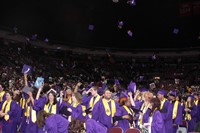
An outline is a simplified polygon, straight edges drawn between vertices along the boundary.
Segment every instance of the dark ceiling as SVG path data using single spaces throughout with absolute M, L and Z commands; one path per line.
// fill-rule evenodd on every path
M 108 47 L 133 48 L 157 48 L 194 47 L 200 45 L 198 37 L 200 34 L 200 22 L 199 15 L 180 16 L 179 9 L 181 4 L 186 1 L 180 0 L 136 0 L 136 5 L 134 6 L 129 5 L 126 0 L 121 0 L 117 3 L 115 3 L 111 0 L 56 0 L 52 1 L 46 0 L 30 0 L 26 1 L 16 0 L 7 0 L 4 2 L 2 1 L 0 5 L 0 23 L 1 27 L 9 27 L 11 28 L 15 26 L 18 28 L 18 32 L 28 36 L 36 33 L 40 39 L 49 38 L 49 43 L 54 42 L 61 42 L 67 45 L 83 46 Z M 123 21 L 124 23 L 122 29 L 118 29 L 118 21 Z M 132 37 L 128 36 L 127 31 L 132 30 L 133 35 Z M 94 25 L 94 30 L 88 30 L 88 25 Z M 178 30 L 177 34 L 173 33 L 174 28 Z

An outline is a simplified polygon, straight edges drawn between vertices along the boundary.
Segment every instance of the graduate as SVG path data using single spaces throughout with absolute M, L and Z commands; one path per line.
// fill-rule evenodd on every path
M 107 133 L 107 128 L 102 124 L 98 122 L 93 119 L 87 119 L 86 124 L 86 133 Z
M 116 106 L 115 101 L 111 99 L 111 94 L 110 90 L 106 89 L 103 94 L 103 98 L 96 103 L 93 108 L 92 113 L 92 119 L 93 119 L 100 122 L 102 124 L 108 129 L 113 127 L 113 118 L 115 114 L 116 110 Z
M 37 124 L 39 128 L 45 127 L 45 132 L 50 133 L 68 133 L 68 131 L 69 121 L 61 116 L 57 114 L 55 114 L 47 113 L 46 111 L 42 110 L 38 112 L 37 119 Z
M 173 133 L 172 120 L 172 107 L 173 109 L 172 104 L 164 97 L 168 94 L 167 93 L 165 90 L 161 90 L 161 89 L 157 92 L 157 96 L 161 103 L 160 109 L 163 120 L 164 120 L 165 130 L 166 133 Z
M 164 123 L 164 119 L 163 121 L 162 116 L 160 111 L 160 107 L 161 103 L 159 99 L 157 98 L 152 98 L 150 102 L 151 104 L 150 108 L 151 108 L 150 116 L 149 119 L 148 123 L 144 123 L 143 126 L 148 129 L 148 132 L 151 133 L 168 133 L 166 132 L 165 132 Z
M 124 132 L 128 129 L 131 128 L 133 128 L 133 117 L 134 113 L 132 109 L 131 108 L 131 103 L 129 98 L 128 97 L 121 102 L 122 103 L 120 108 L 118 108 L 113 119 L 114 124 L 116 127 L 120 127 L 122 128 Z
M 4 90 L 4 88 L 1 82 L 0 84 L 0 103 L 6 100 L 6 94 Z
M 20 100 L 22 97 L 22 93 L 18 93 L 18 91 L 16 95 L 15 93 L 13 100 L 15 101 L 16 105 L 15 104 L 15 109 L 17 113 L 16 112 L 15 123 L 15 128 L 14 126 L 15 130 L 15 133 L 16 133 L 20 130 L 21 126 L 22 111 L 22 107 L 20 105 Z
M 184 108 L 185 119 L 188 123 L 188 132 L 190 132 L 194 131 L 197 121 L 197 108 L 194 102 L 194 97 L 195 96 L 192 95 L 188 96 L 187 101 L 185 105 L 185 110 Z
M 25 131 L 25 133 L 29 133 L 30 131 L 30 133 L 37 132 L 38 130 L 37 123 L 36 125 L 37 117 L 37 112 L 34 108 L 34 97 L 36 96 L 36 92 L 28 92 L 29 97 L 26 102 L 25 107 L 24 118 L 22 118 L 22 124 L 24 124 L 27 126 L 23 126 L 26 128 L 21 130 Z
M 171 102 L 173 109 L 171 110 L 173 110 L 172 114 L 173 126 L 173 133 L 176 133 L 179 125 L 182 125 L 183 115 L 182 108 L 181 104 L 179 100 L 176 100 L 177 92 L 175 91 L 171 91 L 170 93 L 169 91 L 169 96 L 170 104 Z
M 143 123 L 147 123 L 148 121 L 151 110 L 149 107 L 151 106 L 150 101 L 153 97 L 153 94 L 149 92 L 145 91 L 147 92 L 144 92 L 142 96 L 142 100 L 144 101 L 140 109 L 142 112 L 141 111 L 138 119 L 138 124 L 139 128 L 142 128 Z
M 194 102 L 197 108 L 197 123 L 200 122 L 200 108 L 199 95 L 198 93 L 194 93 L 193 96 L 194 94 Z
M 82 97 L 80 93 L 76 92 L 72 94 L 72 103 L 71 105 L 67 103 L 64 104 L 63 102 L 63 106 L 67 106 L 68 107 L 68 111 L 71 112 L 71 116 L 69 117 L 68 118 L 69 123 L 70 121 L 71 123 L 72 119 L 85 120 L 86 118 L 86 113 L 84 112 L 86 109 L 86 107 L 82 105 L 81 106 L 82 101 Z
M 7 91 L 6 93 L 5 91 L 6 96 L 6 100 L 2 102 L 2 104 L 0 106 L 0 115 L 2 123 L 1 122 L 2 126 L 2 133 L 15 133 L 16 131 L 16 121 L 15 123 L 16 113 L 17 113 L 16 110 L 16 105 L 15 101 L 12 100 L 13 96 L 13 93 L 11 91 Z
M 72 102 L 72 90 L 68 88 L 65 93 L 64 95 L 64 99 L 63 100 L 68 103 L 71 104 Z
M 92 112 L 92 109 L 97 102 L 101 99 L 101 97 L 97 92 L 97 88 L 98 87 L 95 86 L 91 87 L 89 92 L 91 92 L 90 100 L 89 98 L 88 101 L 87 110 L 88 108 L 90 112 Z M 89 112 L 88 117 L 91 118 L 92 116 L 92 114 L 90 113 Z

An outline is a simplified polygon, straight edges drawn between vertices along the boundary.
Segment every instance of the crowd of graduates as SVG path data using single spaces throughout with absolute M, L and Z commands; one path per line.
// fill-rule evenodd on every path
M 191 88 L 191 82 L 197 83 L 199 68 L 186 71 L 187 69 L 182 70 L 181 64 L 177 64 L 178 69 L 175 72 L 181 70 L 181 72 L 186 78 L 177 83 L 167 80 L 163 80 L 166 75 L 174 79 L 171 75 L 174 71 L 170 70 L 171 66 L 165 66 L 161 63 L 154 61 L 148 64 L 143 63 L 139 64 L 132 61 L 124 61 L 124 63 L 110 61 L 106 58 L 102 58 L 98 60 L 76 58 L 76 55 L 70 54 L 64 61 L 53 58 L 48 55 L 43 54 L 38 50 L 23 48 L 18 49 L 14 47 L 3 46 L 0 52 L 1 56 L 0 69 L 0 128 L 2 133 L 82 133 L 107 133 L 112 127 L 120 127 L 124 132 L 128 129 L 133 128 L 137 128 L 143 132 L 154 133 L 174 133 L 182 127 L 185 127 L 189 132 L 196 131 L 200 132 L 199 128 L 200 116 L 200 112 L 199 93 L 198 89 Z M 148 79 L 150 71 L 160 73 L 161 79 L 153 81 Z M 35 84 L 37 77 L 43 77 L 44 81 L 39 88 Z M 22 66 L 26 63 L 33 67 L 27 71 L 22 71 Z M 154 81 L 154 86 L 148 85 Z M 189 76 L 186 72 L 190 72 Z M 184 125 L 185 121 L 188 125 Z
M 185 120 L 188 124 L 187 130 L 190 132 L 199 130 L 198 124 L 200 121 L 200 112 L 199 93 L 189 90 L 184 93 L 184 97 L 179 90 L 175 89 L 168 92 L 166 89 L 159 88 L 157 92 L 148 88 L 138 88 L 135 82 L 130 82 L 127 86 L 127 88 L 122 88 L 118 79 L 116 79 L 112 87 L 107 85 L 106 80 L 102 80 L 97 83 L 93 82 L 85 86 L 80 82 L 73 84 L 67 82 L 61 87 L 54 83 L 44 83 L 38 88 L 32 86 L 28 81 L 29 74 L 24 73 L 21 88 L 14 87 L 10 88 L 5 88 L 3 83 L 0 84 L 0 101 L 1 99 L 0 107 L 1 127 L 2 133 L 68 133 L 82 132 L 93 133 L 106 133 L 113 127 L 118 127 L 122 128 L 124 132 L 130 128 L 137 128 L 143 132 L 156 133 L 176 133 L 178 128 L 182 126 L 184 127 L 183 122 Z

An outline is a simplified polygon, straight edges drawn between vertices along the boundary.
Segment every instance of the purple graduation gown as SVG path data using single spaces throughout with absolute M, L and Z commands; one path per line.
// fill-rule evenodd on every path
M 67 107 L 72 109 L 71 115 L 72 119 L 85 120 L 86 120 L 86 116 L 83 116 L 83 114 L 82 105 L 80 104 L 79 103 L 77 107 L 74 107 L 69 104 L 65 102 L 63 102 L 63 106 L 67 106 Z
M 191 120 L 187 120 L 188 124 L 188 132 L 190 132 L 194 131 L 195 128 L 197 123 L 197 107 L 198 106 L 194 105 L 193 106 L 190 113 L 191 115 Z
M 16 128 L 16 122 L 15 124 L 16 113 L 17 113 L 15 108 L 16 104 L 15 100 L 14 102 L 13 100 L 10 105 L 10 111 L 6 112 L 9 114 L 9 119 L 6 121 L 3 116 L 1 120 L 2 120 L 2 133 L 15 133 L 16 131 L 15 132 Z M 2 102 L 0 109 L 2 110 L 3 103 L 6 101 Z
M 107 133 L 107 128 L 105 126 L 98 122 L 93 119 L 87 119 L 86 124 L 86 133 Z
M 55 114 L 53 115 L 52 115 L 47 118 L 46 117 L 45 124 L 45 130 L 49 133 L 68 133 L 68 131 L 69 121 L 61 116 L 62 115 Z
M 112 119 L 113 121 L 112 115 L 109 116 L 107 115 L 106 114 L 102 100 L 102 99 L 98 101 L 94 106 L 92 112 L 92 119 L 93 119 L 99 122 L 104 125 L 107 129 L 112 128 L 113 126 Z M 111 102 L 109 102 L 110 110 L 112 110 L 111 107 Z
M 161 114 L 164 121 L 165 128 L 165 132 L 168 133 L 173 133 L 172 118 L 172 104 L 167 100 L 166 100 L 161 111 Z
M 130 122 L 126 119 L 121 119 L 123 120 L 118 120 L 118 123 L 116 127 L 121 127 L 122 128 L 124 132 L 128 129 L 130 128 L 129 123 Z M 115 114 L 115 116 L 121 116 L 128 115 L 128 113 L 124 107 L 123 106 L 119 108 L 118 108 Z
M 178 108 L 176 117 L 177 118 L 173 119 L 173 124 L 176 124 L 176 126 L 173 126 L 173 133 L 177 133 L 176 132 L 178 128 L 179 127 L 177 126 L 182 124 L 183 116 L 182 107 L 179 101 L 178 106 Z M 172 104 L 173 106 L 174 109 L 174 103 Z M 173 110 L 172 109 L 172 111 L 173 111 Z
M 16 103 L 15 108 L 15 109 L 17 113 L 16 112 L 15 123 L 15 130 L 16 128 L 15 133 L 17 133 L 17 128 L 20 126 L 21 122 L 22 109 L 20 105 L 21 104 Z
M 153 117 L 152 120 L 151 129 L 151 133 L 167 133 L 169 132 L 165 132 L 164 123 L 163 118 L 162 120 L 162 116 L 160 112 L 161 111 L 156 110 L 158 111 L 155 111 L 152 117 Z M 167 130 L 169 130 L 168 128 Z

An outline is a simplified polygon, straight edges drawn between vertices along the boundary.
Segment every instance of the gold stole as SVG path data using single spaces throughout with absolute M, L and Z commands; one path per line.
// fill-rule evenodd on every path
M 99 95 L 97 95 L 96 99 L 95 99 L 95 101 L 94 101 L 94 96 L 90 99 L 90 106 L 92 108 L 100 100 L 101 97 Z M 94 102 L 93 101 L 94 101 Z
M 199 100 L 196 100 L 195 103 L 196 107 L 198 104 Z
M 72 97 L 70 97 L 68 101 L 68 103 L 72 104 Z
M 98 94 L 96 98 L 95 101 L 94 101 L 94 96 L 90 99 L 90 103 L 89 104 L 90 106 L 89 107 L 93 108 L 94 105 L 100 100 L 101 96 L 98 95 Z M 92 114 L 91 113 L 87 115 L 89 116 L 89 118 L 92 118 Z M 94 101 L 94 102 L 93 101 Z
M 34 124 L 35 123 L 37 119 L 36 116 L 36 111 L 31 107 L 27 105 L 26 106 L 26 110 L 24 114 L 28 119 L 30 116 L 30 112 L 31 114 L 31 120 Z
M 191 120 L 192 118 L 191 117 L 191 113 L 190 115 L 187 111 L 185 115 L 185 120 Z M 187 101 L 186 104 L 187 109 L 189 106 Z
M 102 99 L 102 100 L 106 114 L 106 115 L 110 116 L 111 115 L 113 117 L 116 111 L 116 106 L 114 100 L 111 99 L 111 109 L 112 109 L 110 112 L 110 108 L 108 103 L 106 99 Z
M 164 104 L 166 100 L 166 99 L 165 97 L 163 101 L 161 101 L 160 110 L 162 110 Z
M 147 106 L 145 106 L 145 103 L 143 103 L 141 109 L 144 115 L 144 112 L 145 114 L 148 108 L 149 108 L 150 104 L 147 104 Z M 143 121 L 141 120 L 143 120 L 143 116 L 140 115 L 139 118 L 139 125 L 143 126 L 142 125 Z
M 123 108 L 124 106 L 124 108 L 128 113 L 129 114 L 133 115 L 129 108 L 128 107 L 124 105 Z M 132 128 L 133 128 L 133 125 L 129 123 L 129 127 Z
M 0 102 L 2 102 L 4 94 L 5 94 L 5 91 L 1 91 L 3 92 L 0 92 Z
M 10 111 L 10 105 L 11 105 L 12 100 L 10 100 L 9 102 L 8 101 L 6 101 L 3 103 L 2 110 L 3 113 L 7 113 L 8 111 Z M 4 116 L 4 119 L 7 121 L 9 119 L 9 115 L 7 114 Z M 5 109 L 5 112 L 3 112 L 3 110 Z M 5 108 L 5 105 L 6 105 L 6 108 Z M 7 105 L 6 105 L 7 104 Z
M 174 104 L 173 111 L 172 119 L 175 119 L 177 115 L 178 109 L 178 103 L 180 103 L 176 100 Z
M 50 112 L 49 107 L 50 104 L 48 103 L 49 104 L 45 104 L 44 109 L 47 113 L 49 113 L 56 114 L 57 104 L 52 105 L 52 109 L 50 113 L 49 110 Z
M 82 105 L 82 110 L 83 114 L 82 112 L 83 116 L 86 116 L 86 111 L 85 113 L 86 107 L 87 106 Z
M 140 101 L 142 98 L 141 96 L 138 96 L 137 99 L 138 100 Z
M 20 105 L 22 108 L 23 110 L 25 107 L 25 98 L 21 98 L 20 101 Z

